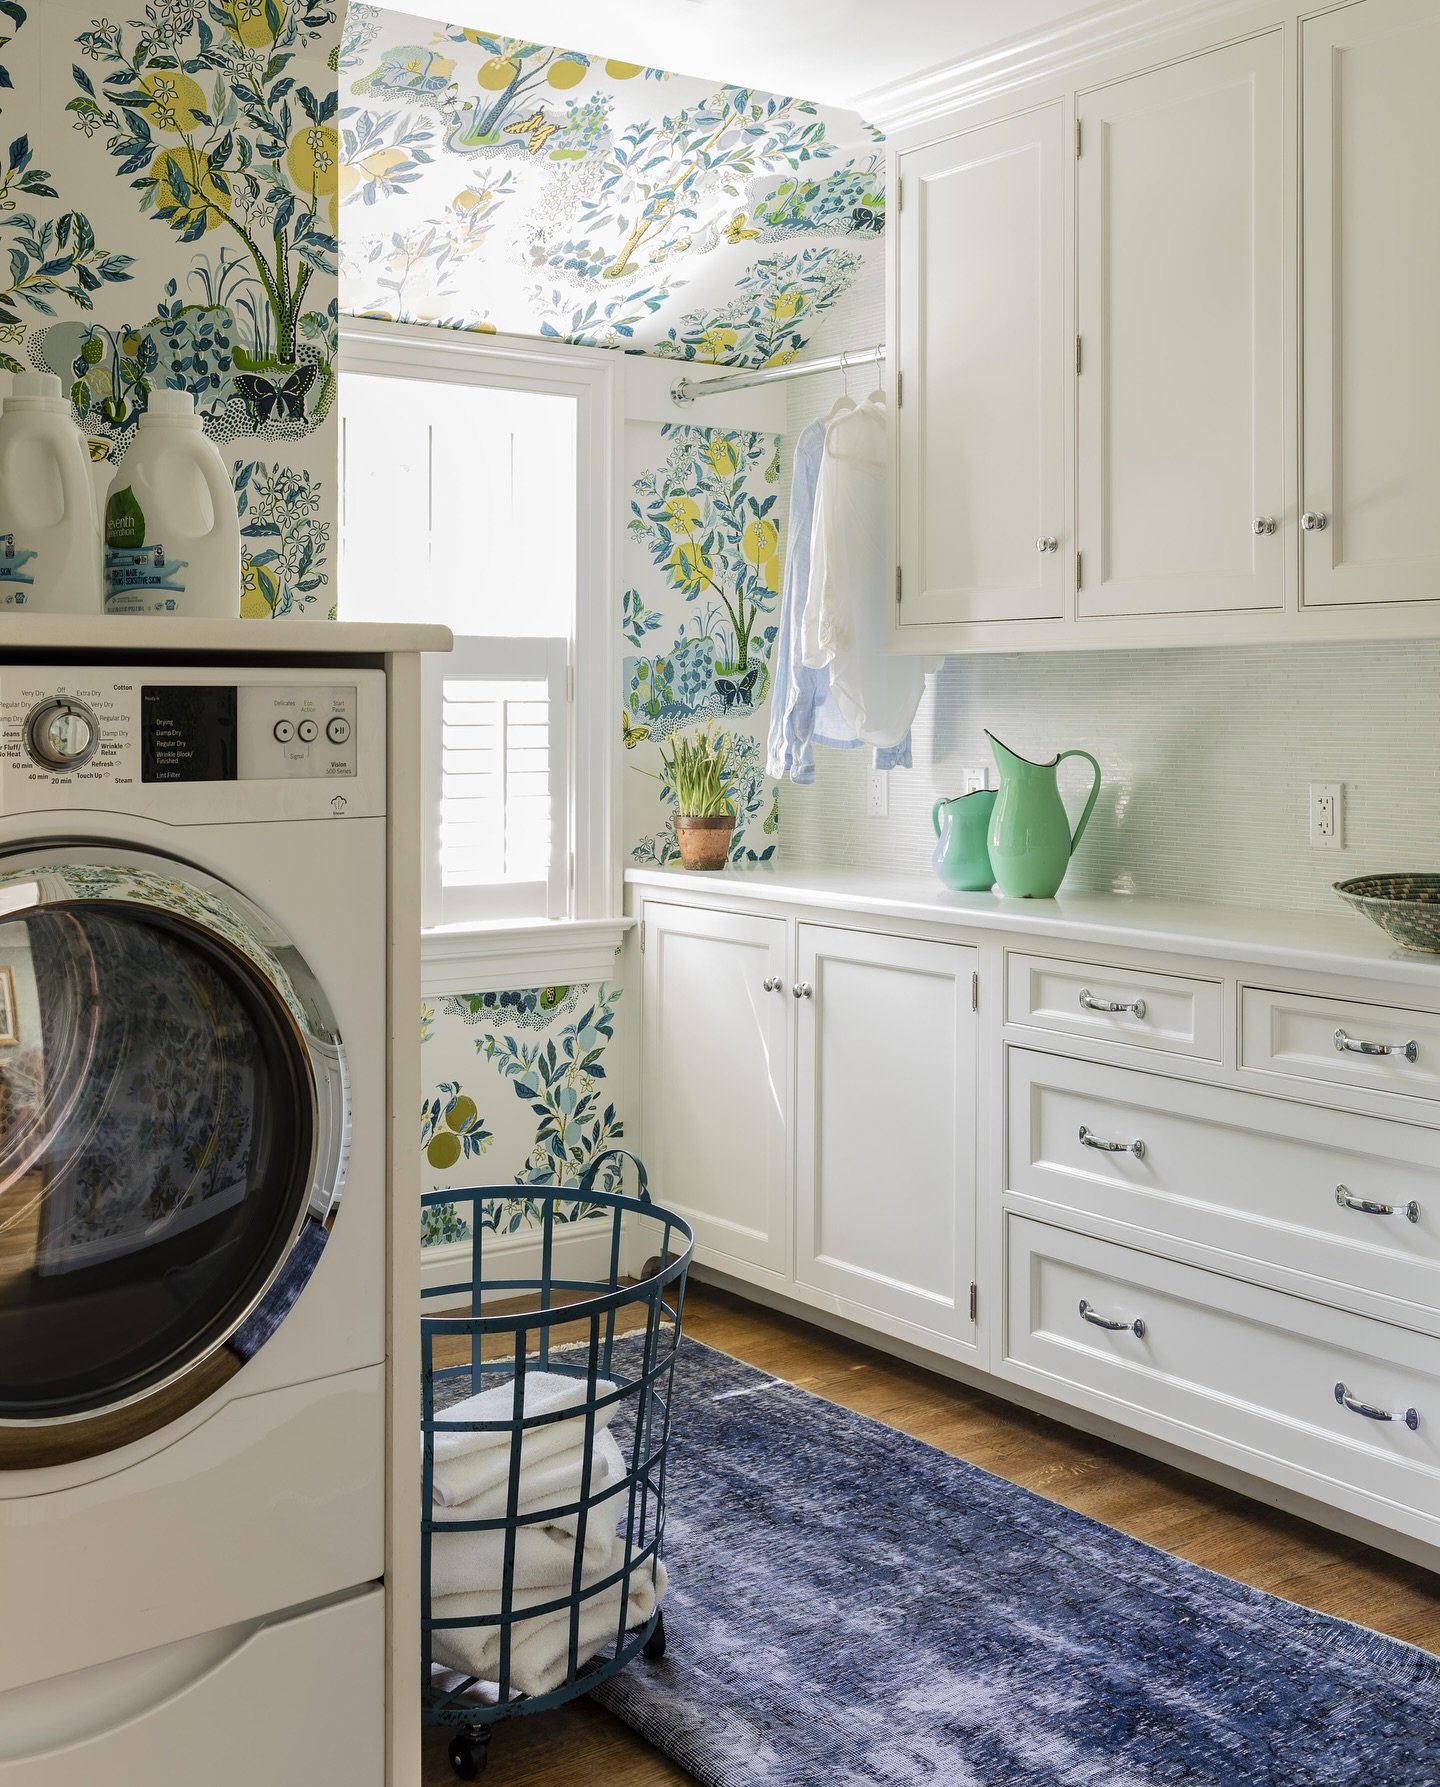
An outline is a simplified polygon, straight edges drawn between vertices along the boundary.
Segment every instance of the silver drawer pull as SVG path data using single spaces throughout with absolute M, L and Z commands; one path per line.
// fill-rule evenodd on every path
M 1350 1038 L 1342 1028 L 1336 1028 L 1333 1039 L 1337 1052 L 1351 1052 L 1373 1057 L 1402 1057 L 1409 1063 L 1415 1063 L 1418 1057 L 1418 1044 L 1413 1040 L 1400 1044 L 1382 1044 Z
M 813 994 L 813 989 L 811 985 L 802 981 L 794 983 L 791 990 L 794 998 L 798 1000 L 811 998 Z
M 1416 1408 L 1411 1407 L 1399 1413 L 1382 1410 L 1367 1404 L 1354 1397 L 1343 1382 L 1337 1382 L 1334 1387 L 1334 1396 L 1337 1403 L 1351 1412 L 1371 1420 L 1382 1422 L 1401 1422 L 1412 1431 L 1418 1430 L 1419 1418 Z
M 1108 1153 L 1131 1153 L 1136 1159 L 1144 1159 L 1146 1152 L 1146 1146 L 1143 1140 L 1137 1139 L 1132 1142 L 1116 1142 L 1099 1139 L 1085 1124 L 1079 1127 L 1079 1140 L 1086 1147 Z
M 1146 1012 L 1146 1002 L 1142 997 L 1130 1002 L 1113 1002 L 1094 999 L 1088 988 L 1082 988 L 1079 994 L 1079 1003 L 1083 1009 L 1094 1012 L 1110 1014 L 1132 1014 L 1138 1019 L 1144 1019 Z
M 1098 1314 L 1088 1300 L 1082 1298 L 1079 1303 L 1079 1313 L 1086 1322 L 1108 1331 L 1133 1333 L 1137 1338 L 1143 1338 L 1147 1330 L 1145 1321 L 1138 1317 L 1129 1322 L 1107 1318 Z
M 775 992 L 781 990 L 782 984 L 781 976 L 767 976 L 763 982 L 763 987 L 766 992 Z
M 1418 1224 L 1420 1213 L 1418 1203 L 1412 1200 L 1403 1205 L 1386 1204 L 1353 1197 L 1344 1183 L 1336 1185 L 1335 1196 L 1337 1204 L 1344 1208 L 1361 1213 L 1382 1216 L 1402 1216 L 1412 1224 Z

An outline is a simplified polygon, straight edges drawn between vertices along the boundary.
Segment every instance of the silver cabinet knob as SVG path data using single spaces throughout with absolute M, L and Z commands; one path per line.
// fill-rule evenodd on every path
M 1043 536 L 1036 539 L 1036 550 L 1042 554 L 1058 552 L 1058 539 L 1053 536 Z
M 1256 517 L 1252 524 L 1252 531 L 1257 536 L 1266 536 L 1273 535 L 1276 530 L 1276 523 L 1273 517 Z
M 775 976 L 768 976 L 763 982 L 763 988 L 767 993 L 781 991 L 782 983 L 781 977 Z
M 1328 518 L 1324 513 L 1307 511 L 1301 515 L 1301 526 L 1306 531 L 1323 531 L 1328 525 Z
M 813 994 L 813 988 L 809 983 L 797 982 L 792 987 L 793 996 L 798 1000 L 811 998 Z

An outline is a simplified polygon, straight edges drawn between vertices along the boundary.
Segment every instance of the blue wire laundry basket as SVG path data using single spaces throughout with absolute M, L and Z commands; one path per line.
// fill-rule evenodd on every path
M 501 1719 L 546 1710 L 590 1691 L 641 1653 L 657 1659 L 666 1647 L 663 1612 L 657 1603 L 641 1624 L 627 1625 L 634 1591 L 653 1593 L 662 1558 L 672 1381 L 694 1234 L 687 1222 L 651 1202 L 645 1168 L 635 1155 L 614 1149 L 594 1159 L 574 1189 L 536 1192 L 515 1184 L 424 1193 L 421 1207 L 452 1205 L 470 1228 L 469 1277 L 423 1289 L 424 1299 L 468 1297 L 467 1313 L 422 1314 L 423 1417 L 422 1608 L 422 1715 L 428 1724 L 455 1726 L 449 1758 L 458 1778 L 473 1779 L 484 1769 L 491 1727 Z M 436 1435 L 503 1434 L 509 1460 L 503 1511 L 483 1519 L 451 1520 L 435 1505 Z M 502 1574 L 498 1595 L 482 1614 L 437 1618 L 432 1607 L 433 1549 L 436 1534 L 500 1534 Z M 522 1443 L 559 1420 L 571 1423 L 584 1448 L 580 1496 L 544 1508 L 522 1507 Z M 514 1582 L 518 1532 L 572 1521 L 574 1562 L 569 1585 L 520 1595 Z M 513 1655 L 534 1622 L 568 1614 L 568 1641 L 563 1680 L 543 1692 L 526 1694 L 514 1683 Z M 494 1224 L 519 1195 L 527 1200 L 538 1223 L 539 1277 L 504 1278 L 487 1275 L 486 1247 L 499 1239 Z M 557 1232 L 608 1252 L 608 1275 L 602 1280 L 560 1277 L 555 1263 Z M 588 1603 L 619 1590 L 613 1646 L 585 1659 L 580 1625 Z M 526 1415 L 527 1372 L 575 1379 L 582 1387 L 578 1402 Z M 494 1661 L 493 1670 L 466 1674 L 435 1658 L 436 1635 L 466 1632 Z M 504 1418 L 458 1423 L 444 1419 L 448 1405 L 514 1380 Z M 585 1571 L 587 1527 L 597 1521 L 619 1532 L 611 1563 L 597 1581 Z M 596 1439 L 606 1429 L 620 1444 L 624 1474 L 597 1476 Z M 639 1181 L 636 1196 L 594 1188 L 601 1174 L 622 1174 L 629 1160 Z M 622 1233 L 647 1262 L 637 1283 L 621 1281 Z

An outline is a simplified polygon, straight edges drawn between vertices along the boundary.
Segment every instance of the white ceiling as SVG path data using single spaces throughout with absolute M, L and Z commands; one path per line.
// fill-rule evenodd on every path
M 383 0 L 390 9 L 433 19 L 442 10 L 447 22 L 666 69 L 672 72 L 840 105 L 904 77 L 955 62 L 1094 10 L 1096 0 L 604 0 L 598 9 L 592 0 Z

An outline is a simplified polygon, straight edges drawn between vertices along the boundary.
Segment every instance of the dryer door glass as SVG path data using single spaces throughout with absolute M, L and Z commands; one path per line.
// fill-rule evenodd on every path
M 180 1408 L 208 1395 L 221 1342 L 235 1343 L 305 1224 L 316 1140 L 316 1102 L 307 1052 L 287 1003 L 247 956 L 207 926 L 143 904 L 101 900 L 38 907 L 0 922 L 0 1422 L 61 1424 L 128 1404 L 184 1379 Z

